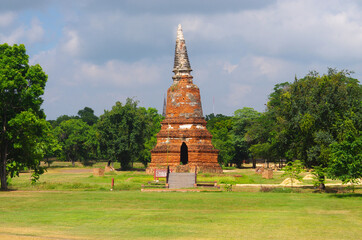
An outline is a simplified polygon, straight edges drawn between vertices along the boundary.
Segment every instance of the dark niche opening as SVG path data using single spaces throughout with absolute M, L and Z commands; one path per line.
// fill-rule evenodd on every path
M 184 141 L 181 146 L 180 157 L 180 162 L 184 165 L 186 165 L 188 162 L 188 148 L 186 144 L 185 143 Z

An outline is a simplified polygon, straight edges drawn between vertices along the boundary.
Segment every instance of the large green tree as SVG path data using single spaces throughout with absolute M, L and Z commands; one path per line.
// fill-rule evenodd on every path
M 330 145 L 335 142 L 340 142 L 340 135 L 344 124 L 347 120 L 357 131 L 361 131 L 362 107 L 362 90 L 361 86 L 357 80 L 350 77 L 350 72 L 346 71 L 342 71 L 338 72 L 333 69 L 329 69 L 328 74 L 320 76 L 317 72 L 312 72 L 303 78 L 297 79 L 292 83 L 278 87 L 269 99 L 268 110 L 275 120 L 275 124 L 273 128 L 275 134 L 274 138 L 281 148 L 282 155 L 289 159 L 300 159 L 306 167 L 312 168 L 325 169 L 329 166 L 331 159 L 330 155 L 331 151 Z M 325 177 L 325 173 L 320 170 L 318 176 L 322 183 Z M 324 184 L 321 184 L 321 188 L 324 188 Z
M 97 122 L 98 118 L 95 114 L 94 116 L 94 110 L 92 108 L 86 107 L 83 109 L 78 111 L 78 115 L 80 118 L 81 119 L 89 125 L 93 125 Z
M 58 137 L 55 130 L 49 121 L 46 122 L 47 128 L 49 130 L 43 138 L 42 140 L 44 147 L 44 152 L 45 150 L 44 156 L 44 160 L 48 165 L 49 168 L 52 161 L 51 158 L 58 157 L 60 156 L 62 151 L 62 147 L 59 142 L 58 139 Z
M 138 107 L 138 102 L 130 98 L 128 98 L 125 104 L 118 102 L 112 107 L 112 110 L 108 111 L 101 115 L 97 123 L 97 126 L 99 134 L 100 147 L 103 157 L 111 161 L 119 161 L 121 165 L 121 169 L 124 170 L 129 169 L 131 163 L 142 160 L 144 156 L 145 143 L 149 136 L 148 124 L 150 123 L 147 114 L 147 110 L 142 107 Z
M 362 131 L 357 131 L 353 124 L 351 120 L 346 120 L 342 126 L 340 126 L 340 134 L 338 137 L 340 141 L 336 141 L 330 145 L 331 159 L 330 163 L 328 167 L 328 174 L 331 178 L 340 180 L 344 183 L 355 183 L 359 182 L 362 177 Z
M 232 163 L 235 155 L 235 150 L 233 142 L 233 137 L 232 133 L 233 125 L 233 121 L 232 117 L 219 114 L 213 114 L 213 113 L 206 116 L 207 124 L 207 128 L 212 135 L 212 143 L 216 149 L 220 150 L 218 157 L 218 162 L 222 165 L 227 166 Z
M 148 108 L 146 112 L 146 117 L 148 122 L 145 137 L 146 135 L 145 147 L 142 156 L 139 160 L 145 165 L 143 166 L 147 167 L 148 163 L 151 162 L 151 151 L 155 146 L 157 142 L 157 133 L 160 131 L 161 127 L 161 121 L 165 118 L 160 114 L 158 114 L 157 109 L 153 108 Z
M 252 108 L 245 107 L 235 111 L 233 119 L 234 119 L 232 132 L 234 149 L 235 149 L 235 153 L 233 161 L 238 167 L 241 167 L 242 161 L 250 158 L 250 153 L 249 149 L 250 145 L 246 137 L 247 130 L 249 129 L 255 120 L 259 118 L 261 114 Z
M 216 115 L 212 114 L 206 116 L 207 124 L 207 128 L 213 136 L 212 142 L 215 147 L 220 150 L 218 157 L 219 163 L 225 166 L 233 164 L 237 164 L 237 167 L 241 167 L 242 161 L 250 158 L 249 149 L 249 143 L 245 136 L 247 129 L 251 126 L 252 122 L 260 116 L 260 113 L 251 108 L 244 107 L 243 109 L 239 109 L 234 112 L 234 116 L 232 117 L 219 114 Z
M 28 60 L 29 58 L 24 45 L 17 45 L 9 46 L 7 43 L 0 45 L 0 122 L 1 126 L 0 135 L 0 168 L 1 190 L 7 190 L 7 178 L 17 175 L 19 171 L 28 168 L 33 168 L 35 179 L 42 171 L 38 164 L 43 154 L 40 148 L 39 143 L 44 134 L 44 125 L 42 120 L 46 117 L 41 107 L 43 100 L 41 97 L 43 95 L 45 86 L 47 80 L 47 76 L 39 65 L 29 66 Z M 16 134 L 24 134 L 26 131 L 26 139 L 19 138 Z M 23 132 L 18 132 L 20 126 L 24 127 Z M 32 130 L 30 126 L 34 126 L 37 130 Z
M 96 132 L 94 128 L 81 120 L 82 119 L 71 119 L 62 122 L 55 130 L 58 136 L 63 151 L 61 156 L 67 161 L 71 161 L 74 167 L 75 162 L 79 161 L 86 165 L 90 163 L 90 160 L 96 159 L 97 155 L 98 143 L 96 137 Z
M 260 158 L 265 159 L 268 161 L 274 161 L 287 158 L 285 149 L 288 149 L 287 142 L 288 137 L 286 128 L 284 128 L 285 120 L 280 117 L 282 105 L 283 95 L 290 85 L 289 83 L 282 83 L 276 85 L 273 92 L 270 95 L 266 111 L 262 113 L 259 117 L 253 119 L 246 132 L 245 137 L 250 146 L 249 151 L 251 152 L 253 159 L 253 166 L 256 166 L 255 158 Z

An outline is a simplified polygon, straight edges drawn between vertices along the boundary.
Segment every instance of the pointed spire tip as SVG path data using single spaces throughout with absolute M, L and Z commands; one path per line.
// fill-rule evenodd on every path
M 177 39 L 180 40 L 184 40 L 184 38 L 181 24 L 178 25 L 177 34 Z
M 174 67 L 173 71 L 175 74 L 173 78 L 179 77 L 183 75 L 190 75 L 191 70 L 192 71 L 188 57 L 185 41 L 182 30 L 181 24 L 179 24 L 178 27 L 177 32 L 177 36 L 175 50 Z

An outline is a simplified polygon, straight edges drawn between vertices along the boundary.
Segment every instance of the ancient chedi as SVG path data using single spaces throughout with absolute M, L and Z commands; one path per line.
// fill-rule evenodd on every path
M 168 165 L 174 172 L 180 169 L 194 171 L 197 166 L 197 171 L 210 172 L 223 172 L 217 160 L 219 150 L 215 149 L 211 142 L 212 136 L 206 128 L 206 122 L 203 116 L 199 88 L 193 82 L 193 78 L 190 73 L 192 70 L 189 61 L 186 47 L 181 25 L 178 26 L 175 51 L 173 83 L 167 92 L 167 96 L 165 118 L 161 123 L 162 127 L 157 136 L 157 144 L 151 152 L 151 162 L 147 170 L 148 173 L 153 173 L 155 168 L 166 168 Z

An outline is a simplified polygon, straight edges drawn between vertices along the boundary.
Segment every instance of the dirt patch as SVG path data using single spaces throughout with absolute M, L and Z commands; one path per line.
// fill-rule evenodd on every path
M 5 239 L 14 240 L 36 240 L 53 239 L 57 240 L 76 239 L 82 239 L 82 238 L 75 236 L 69 236 L 61 232 L 56 231 L 52 232 L 51 233 L 36 229 L 32 228 L 22 228 L 6 227 L 2 227 L 0 234 L 0 239 L 5 240 Z
M 58 172 L 65 173 L 92 173 L 93 171 L 93 169 L 63 169 L 65 170 L 61 170 Z
M 222 190 L 218 189 L 141 189 L 141 192 L 219 192 Z
M 229 173 L 240 172 L 240 169 L 235 169 L 231 170 L 223 170 L 224 173 Z
M 286 186 L 291 186 L 293 182 L 293 185 L 301 184 L 301 182 L 296 179 L 287 178 L 279 185 Z

